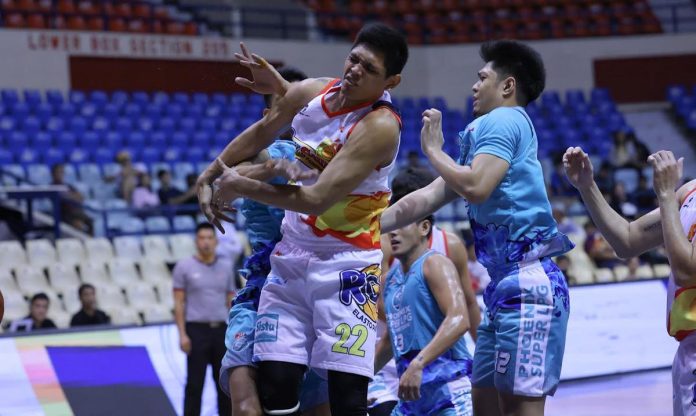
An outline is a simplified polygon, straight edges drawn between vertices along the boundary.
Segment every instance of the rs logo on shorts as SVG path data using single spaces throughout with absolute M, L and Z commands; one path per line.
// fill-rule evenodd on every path
M 256 343 L 265 342 L 276 342 L 277 340 L 278 324 L 279 314 L 262 314 L 257 316 L 255 341 Z
M 354 301 L 358 309 L 356 309 L 354 315 L 362 321 L 372 327 L 377 320 L 377 300 L 380 292 L 379 277 L 381 273 L 379 266 L 375 264 L 364 268 L 361 270 L 346 270 L 339 273 L 341 286 L 339 296 L 341 303 L 349 307 Z

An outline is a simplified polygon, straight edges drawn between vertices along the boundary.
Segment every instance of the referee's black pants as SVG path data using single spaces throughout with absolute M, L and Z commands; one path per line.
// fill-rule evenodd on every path
M 222 392 L 219 386 L 219 377 L 222 359 L 226 351 L 225 340 L 226 322 L 206 323 L 186 322 L 186 333 L 191 341 L 191 351 L 187 358 L 187 381 L 185 389 L 184 416 L 200 416 L 202 395 L 207 366 L 212 364 L 214 382 L 217 389 L 218 412 L 220 416 L 231 416 L 231 406 L 228 396 Z

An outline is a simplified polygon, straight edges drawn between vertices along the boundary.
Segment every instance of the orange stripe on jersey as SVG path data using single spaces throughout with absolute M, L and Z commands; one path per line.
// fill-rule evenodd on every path
M 333 87 L 326 92 L 321 98 L 321 104 L 323 109 L 327 116 L 334 117 L 352 112 L 357 110 L 374 104 L 374 102 L 368 102 L 359 104 L 354 106 L 341 109 L 335 112 L 331 112 L 328 108 L 325 102 L 326 97 L 329 93 L 338 91 L 340 89 L 340 85 L 336 87 Z
M 339 79 L 334 79 L 327 83 L 327 85 L 315 96 L 319 96 L 326 93 L 327 92 L 333 87 L 341 80 Z
M 686 196 L 684 197 L 682 201 L 680 201 L 680 206 L 684 204 L 691 195 L 695 192 L 696 192 L 696 186 L 695 188 L 688 192 Z

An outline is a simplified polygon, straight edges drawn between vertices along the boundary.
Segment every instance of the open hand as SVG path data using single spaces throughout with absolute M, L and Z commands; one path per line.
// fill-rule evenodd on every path
M 249 51 L 244 44 L 240 42 L 240 46 L 242 53 L 235 53 L 235 56 L 239 59 L 239 63 L 250 70 L 252 75 L 252 80 L 242 77 L 235 78 L 236 83 L 257 93 L 262 94 L 276 94 L 281 96 L 285 94 L 289 83 L 279 74 L 277 70 L 262 57 Z
M 398 395 L 399 399 L 406 401 L 412 401 L 420 399 L 420 388 L 422 380 L 423 369 L 411 363 L 401 377 L 399 382 Z
M 442 130 L 442 113 L 436 109 L 430 109 L 425 111 L 424 111 L 422 120 L 423 122 L 423 126 L 421 132 L 421 148 L 426 155 L 434 151 L 441 150 L 444 145 L 444 136 Z
M 563 156 L 563 163 L 566 175 L 571 184 L 578 189 L 585 189 L 592 185 L 594 180 L 592 163 L 588 155 L 579 147 L 569 147 Z
M 648 157 L 648 162 L 653 168 L 653 187 L 657 196 L 660 197 L 668 196 L 676 190 L 681 180 L 683 172 L 683 158 L 676 159 L 671 151 L 662 150 L 653 154 Z

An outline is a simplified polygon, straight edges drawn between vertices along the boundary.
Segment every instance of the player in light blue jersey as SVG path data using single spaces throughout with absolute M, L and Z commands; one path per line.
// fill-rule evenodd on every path
M 422 218 L 459 197 L 469 201 L 469 217 L 474 234 L 477 257 L 493 279 L 483 295 L 487 310 L 479 329 L 472 375 L 474 408 L 477 415 L 494 416 L 500 415 L 535 416 L 544 414 L 545 397 L 554 393 L 560 377 L 569 309 L 568 290 L 564 276 L 550 258 L 572 250 L 573 244 L 557 229 L 546 192 L 541 166 L 537 158 L 537 135 L 524 106 L 538 97 L 544 89 L 545 75 L 543 61 L 537 52 L 525 45 L 514 41 L 494 41 L 482 45 L 480 53 L 486 65 L 478 72 L 478 81 L 473 85 L 475 119 L 459 136 L 461 154 L 457 162 L 441 150 L 444 142 L 440 112 L 433 109 L 424 112 L 421 140 L 422 149 L 440 176 L 428 186 L 402 199 L 383 214 L 381 222 L 383 230 L 389 231 Z
M 284 215 L 284 210 L 256 202 L 250 199 L 243 199 L 240 209 L 246 220 L 245 226 L 252 252 L 240 272 L 246 279 L 245 286 L 234 299 L 229 314 L 225 343 L 228 350 L 223 359 L 220 375 L 221 389 L 231 395 L 234 416 L 253 416 L 262 414 L 255 385 L 256 376 L 252 360 L 257 311 L 262 288 L 270 271 L 270 257 L 276 244 L 282 237 L 280 228 Z M 266 179 L 272 184 L 287 184 L 287 179 L 281 175 L 273 177 L 273 173 L 284 174 L 280 166 L 274 169 L 275 163 L 266 163 L 282 161 L 294 162 L 296 147 L 286 132 L 252 161 L 239 164 L 238 168 L 247 168 L 245 176 L 254 176 L 258 179 Z M 310 371 L 303 387 L 302 411 L 305 416 L 328 414 L 322 412 L 326 410 L 314 408 L 328 402 L 328 388 L 325 381 Z M 277 71 L 287 82 L 294 82 L 306 79 L 306 75 L 297 69 L 286 67 Z M 276 97 L 272 95 L 265 95 L 266 109 L 264 115 L 273 104 Z
M 398 416 L 472 416 L 470 373 L 472 361 L 463 336 L 469 327 L 469 319 L 464 293 L 456 267 L 447 257 L 429 248 L 429 241 L 432 230 L 432 216 L 389 233 L 393 255 L 399 260 L 399 265 L 392 268 L 386 278 L 384 301 L 388 330 L 378 344 L 374 369 L 378 371 L 394 356 L 399 377 L 398 403 L 391 414 Z

